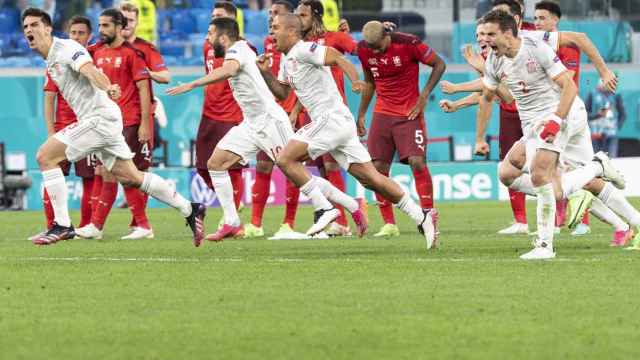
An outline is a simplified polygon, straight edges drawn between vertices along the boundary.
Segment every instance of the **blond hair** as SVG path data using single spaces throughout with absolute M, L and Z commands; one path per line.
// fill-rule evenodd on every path
M 136 15 L 136 19 L 139 15 L 139 11 L 138 7 L 134 4 L 129 2 L 123 2 L 119 7 L 121 11 L 134 12 Z
M 363 38 L 367 43 L 372 44 L 376 43 L 384 37 L 385 33 L 384 25 L 379 21 L 368 21 L 364 26 L 362 32 Z

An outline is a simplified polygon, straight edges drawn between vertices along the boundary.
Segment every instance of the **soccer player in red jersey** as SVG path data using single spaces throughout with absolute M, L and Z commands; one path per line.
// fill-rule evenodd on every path
M 316 42 L 321 45 L 329 46 L 337 50 L 343 54 L 351 54 L 355 55 L 357 44 L 349 34 L 345 31 L 327 31 L 323 23 L 324 8 L 322 2 L 318 0 L 302 0 L 295 11 L 302 21 L 303 37 L 304 41 Z M 340 167 L 330 154 L 325 154 L 322 158 L 315 162 L 323 176 L 329 180 L 334 186 L 344 192 L 346 188 L 346 185 Z M 327 230 L 327 234 L 334 236 L 339 236 L 350 235 L 350 230 L 344 209 L 338 205 L 337 207 L 340 211 L 340 216 Z M 345 105 L 347 102 L 344 87 L 344 72 L 337 66 L 332 66 L 331 69 L 332 74 Z M 300 126 L 307 124 L 311 121 L 307 113 L 303 112 L 303 121 Z M 302 110 L 299 101 L 292 113 L 295 115 Z
M 44 87 L 45 96 L 44 111 L 48 135 L 49 137 L 71 124 L 77 122 L 76 116 L 60 92 L 56 85 L 47 74 Z M 95 165 L 93 157 L 88 157 L 74 163 L 76 175 L 82 179 L 83 189 L 83 194 L 81 200 L 81 212 L 80 227 L 87 225 L 91 219 L 91 213 L 92 205 L 91 198 L 94 180 L 94 171 Z M 91 20 L 83 16 L 74 16 L 69 21 L 69 27 L 68 31 L 70 39 L 74 40 L 86 47 L 91 38 L 92 30 Z M 54 212 L 47 192 L 45 188 L 43 196 L 43 201 L 47 230 L 52 228 L 54 220 Z M 70 171 L 71 163 L 65 160 L 60 165 L 64 175 L 68 176 Z M 30 241 L 42 235 L 42 232 L 29 238 Z
M 367 86 L 363 92 L 358 117 L 358 128 L 360 137 L 366 135 L 365 122 L 366 113 L 375 91 L 377 97 L 368 142 L 369 151 L 377 170 L 385 176 L 389 176 L 391 162 L 397 150 L 401 162 L 409 164 L 414 175 L 416 188 L 422 209 L 433 209 L 433 188 L 430 174 L 426 162 L 426 136 L 423 112 L 431 92 L 445 71 L 446 65 L 436 52 L 413 35 L 397 32 L 391 33 L 388 28 L 378 21 L 373 21 L 366 24 L 363 29 L 364 40 L 358 44 L 358 56 L 362 64 Z M 375 236 L 399 236 L 390 202 L 376 193 L 385 225 Z M 419 63 L 430 66 L 432 71 L 425 87 L 419 92 Z
M 149 88 L 151 93 L 151 113 L 154 119 L 151 124 L 152 128 L 151 151 L 155 148 L 156 144 L 155 110 L 158 99 L 153 96 L 153 87 L 151 81 L 162 84 L 168 84 L 171 79 L 169 71 L 158 49 L 151 43 L 143 39 L 136 36 L 139 13 L 137 6 L 131 3 L 122 3 L 119 8 L 127 20 L 127 25 L 123 30 L 123 36 L 127 42 L 140 52 L 145 62 L 150 78 Z M 148 196 L 138 189 L 132 188 L 125 188 L 125 194 L 129 204 L 135 204 L 130 207 L 132 212 L 145 212 Z M 136 217 L 140 218 L 142 215 L 133 216 L 130 226 L 131 233 L 123 237 L 123 239 L 136 239 L 145 238 L 150 235 L 151 230 L 137 225 Z M 143 204 L 137 207 L 136 204 Z
M 262 226 L 263 215 L 267 200 L 270 195 L 271 175 L 274 164 L 266 153 L 260 151 L 257 156 L 256 173 L 255 181 L 252 187 L 252 216 L 251 223 L 246 224 L 244 228 L 244 237 L 247 238 L 264 236 L 264 230 Z M 305 234 L 296 233 L 293 229 L 295 225 L 295 219 L 300 191 L 291 181 L 287 180 L 286 191 L 285 216 L 283 222 L 278 230 L 274 235 L 274 238 L 291 238 L 297 236 L 305 236 Z M 270 33 L 264 40 L 265 54 L 270 54 L 270 68 L 272 73 L 277 76 L 280 66 L 281 53 L 276 50 L 274 37 Z M 293 7 L 287 0 L 274 1 L 269 10 L 269 28 L 276 16 L 281 14 L 292 13 Z M 277 101 L 289 115 L 294 129 L 297 125 L 297 112 L 292 114 L 297 100 L 295 93 L 291 92 L 285 101 Z
M 114 8 L 103 11 L 99 19 L 99 27 L 102 45 L 95 49 L 93 56 L 96 66 L 115 84 L 119 85 L 122 95 L 117 102 L 123 116 L 123 134 L 131 150 L 134 154 L 133 162 L 139 170 L 146 171 L 151 165 L 152 134 L 151 99 L 149 76 L 145 62 L 140 52 L 133 48 L 123 37 L 122 30 L 126 25 L 126 19 L 120 10 Z M 103 185 L 98 206 L 92 215 L 91 223 L 86 226 L 75 230 L 77 234 L 85 238 L 101 238 L 104 224 L 117 195 L 117 183 L 113 175 L 102 169 Z M 142 195 L 129 197 L 131 193 L 125 186 L 125 195 L 139 228 L 147 229 L 144 237 L 151 238 L 153 234 L 144 210 L 146 197 Z
M 214 190 L 207 166 L 207 162 L 217 144 L 230 129 L 242 121 L 243 115 L 233 96 L 232 91 L 227 81 L 206 85 L 204 92 L 204 101 L 201 119 L 196 138 L 196 170 L 210 189 Z M 210 32 L 203 46 L 203 52 L 206 75 L 221 66 L 224 61 L 224 57 L 216 57 L 213 47 L 209 40 Z M 235 205 L 239 208 L 243 193 L 244 185 L 242 174 L 242 167 L 238 165 L 228 170 L 232 183 Z M 212 18 L 225 17 L 235 19 L 237 8 L 230 2 L 224 1 L 216 3 L 212 12 Z

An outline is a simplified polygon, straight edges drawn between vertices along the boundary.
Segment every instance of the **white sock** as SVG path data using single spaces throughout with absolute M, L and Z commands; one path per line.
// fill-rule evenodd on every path
M 626 231 L 629 229 L 629 225 L 622 220 L 617 214 L 610 209 L 597 197 L 593 199 L 591 205 L 590 212 L 599 219 L 604 222 L 614 227 L 616 231 Z
M 54 221 L 59 225 L 67 227 L 71 226 L 71 222 L 68 210 L 68 190 L 63 172 L 59 167 L 54 169 L 43 171 L 42 172 L 44 186 L 49 196 L 54 213 Z
M 219 171 L 209 170 L 209 172 L 213 185 L 223 211 L 225 224 L 233 226 L 239 226 L 241 222 L 236 209 L 234 199 L 234 195 L 232 183 L 228 171 Z
M 590 162 L 584 166 L 562 174 L 561 179 L 561 184 L 564 197 L 567 198 L 573 193 L 581 189 L 590 181 L 594 178 L 602 175 L 602 165 L 597 162 Z
M 531 174 L 525 173 L 520 176 L 513 181 L 509 188 L 532 196 L 536 196 L 535 190 L 531 180 Z
M 398 203 L 394 204 L 394 206 L 406 214 L 418 224 L 418 225 L 422 223 L 424 219 L 424 214 L 421 207 L 414 201 L 410 198 L 409 194 L 405 193 L 402 198 Z
M 536 188 L 535 189 L 537 196 L 537 222 L 538 236 L 537 243 L 541 243 L 543 242 L 552 247 L 553 243 L 554 230 L 555 225 L 556 201 L 552 182 Z
M 312 177 L 311 180 L 304 184 L 300 189 L 301 192 L 310 199 L 315 210 L 327 210 L 333 208 L 333 206 L 325 196 L 322 191 L 316 180 L 316 177 Z
M 640 214 L 626 199 L 621 191 L 616 188 L 610 183 L 606 182 L 604 187 L 598 196 L 598 197 L 605 205 L 616 213 L 629 223 L 632 226 L 636 227 L 640 226 Z
M 161 177 L 155 174 L 149 172 L 145 172 L 143 182 L 139 189 L 156 199 L 180 211 L 184 217 L 188 217 L 192 211 L 191 203 L 177 192 Z
M 317 185 L 320 189 L 325 197 L 330 201 L 337 204 L 342 206 L 346 209 L 351 213 L 357 211 L 359 207 L 357 201 L 348 195 L 341 191 L 328 181 L 323 178 L 314 176 Z

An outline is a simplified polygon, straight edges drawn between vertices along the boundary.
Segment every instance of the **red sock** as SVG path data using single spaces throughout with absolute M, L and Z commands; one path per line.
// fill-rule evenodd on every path
M 588 226 L 589 226 L 590 222 L 589 212 L 587 210 L 583 216 L 582 223 Z
M 422 169 L 413 171 L 415 183 L 416 190 L 420 200 L 420 204 L 423 209 L 429 209 L 433 208 L 433 188 L 432 179 L 428 167 L 426 166 Z
M 197 172 L 202 178 L 210 189 L 213 190 L 213 186 L 212 181 L 209 174 L 208 170 L 204 169 L 197 169 Z
M 117 196 L 118 184 L 117 182 L 103 182 L 103 185 L 99 200 L 99 203 L 96 210 L 92 216 L 91 222 L 99 229 L 102 229 L 105 223 L 107 217 L 115 201 Z
M 392 203 L 383 197 L 383 196 L 376 192 L 375 196 L 378 203 L 382 218 L 385 224 L 395 224 L 395 220 Z M 380 173 L 389 178 L 389 173 Z
M 344 178 L 342 174 L 341 170 L 326 170 L 326 176 L 328 181 L 342 192 L 345 192 L 346 188 Z M 333 204 L 340 212 L 340 216 L 336 220 L 337 223 L 343 226 L 347 226 L 348 222 L 345 213 L 344 209 L 341 205 Z
M 46 224 L 47 229 L 51 229 L 53 227 L 54 217 L 54 211 L 50 201 L 50 199 L 46 189 L 44 189 L 43 198 L 43 203 L 45 216 Z
M 135 220 L 135 226 L 141 227 L 146 229 L 150 229 L 150 225 L 146 214 L 145 201 L 144 193 L 137 188 L 129 187 L 124 187 L 124 191 L 126 200 L 130 210 Z
M 526 211 L 526 196 L 524 193 L 518 192 L 512 189 L 508 189 L 509 193 L 511 206 L 513 212 L 514 218 L 517 223 L 527 224 Z
M 561 199 L 563 200 L 556 201 L 556 210 L 555 227 L 562 227 L 565 223 L 566 219 L 567 205 L 567 200 L 565 199 Z
M 94 177 L 93 188 L 91 192 L 91 209 L 92 213 L 91 216 L 93 217 L 98 207 L 100 195 L 102 191 L 103 183 L 103 177 L 99 175 L 95 175 Z
M 234 193 L 234 200 L 236 208 L 239 208 L 240 203 L 243 196 L 244 184 L 242 173 L 242 169 L 230 169 L 228 172 L 231 178 L 232 185 Z
M 83 186 L 83 192 L 81 200 L 81 217 L 79 227 L 83 227 L 91 222 L 92 210 L 92 195 L 94 182 L 94 178 L 82 178 Z
M 295 228 L 295 222 L 300 192 L 299 188 L 297 187 L 291 182 L 287 179 L 286 190 L 286 199 L 285 214 L 284 223 L 288 223 L 291 228 Z
M 270 193 L 271 173 L 266 173 L 256 172 L 256 178 L 254 183 L 252 187 L 252 219 L 251 221 L 254 226 L 259 227 L 261 226 L 263 217 L 264 210 Z

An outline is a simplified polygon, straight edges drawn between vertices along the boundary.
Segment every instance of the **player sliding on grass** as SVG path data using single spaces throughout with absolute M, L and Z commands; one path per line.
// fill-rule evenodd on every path
M 152 173 L 143 173 L 136 169 L 132 161 L 133 156 L 122 134 L 122 115 L 118 106 L 112 99 L 118 99 L 121 95 L 119 86 L 110 83 L 109 79 L 95 67 L 86 49 L 76 42 L 52 37 L 52 25 L 50 16 L 45 12 L 36 8 L 28 8 L 22 13 L 23 32 L 30 48 L 46 59 L 48 75 L 56 84 L 60 92 L 77 116 L 78 122 L 67 127 L 48 138 L 38 151 L 37 158 L 54 212 L 55 225 L 45 234 L 33 240 L 36 245 L 49 245 L 61 240 L 71 239 L 76 235 L 69 217 L 68 206 L 68 191 L 62 171 L 58 164 L 65 159 L 73 162 L 95 153 L 105 166 L 123 185 L 137 187 L 146 193 L 178 210 L 185 218 L 193 233 L 193 243 L 200 243 L 204 236 L 203 221 L 206 209 L 202 204 L 191 203 L 179 194 L 162 178 Z
M 240 235 L 243 228 L 234 204 L 232 186 L 227 169 L 237 163 L 245 164 L 260 151 L 264 151 L 274 162 L 277 155 L 286 145 L 293 133 L 287 114 L 275 101 L 256 64 L 256 54 L 244 40 L 240 40 L 238 25 L 235 20 L 227 18 L 217 18 L 212 20 L 209 30 L 209 40 L 217 53 L 225 58 L 224 63 L 204 77 L 167 90 L 168 95 L 177 95 L 187 92 L 197 87 L 229 79 L 230 86 L 245 118 L 238 126 L 232 128 L 217 145 L 208 161 L 208 169 L 224 213 L 224 225 L 215 233 L 207 236 L 208 240 L 219 241 L 225 238 Z M 366 219 L 359 207 L 358 202 L 341 192 L 324 179 L 313 177 L 303 170 L 305 175 L 312 180 L 300 189 L 306 195 L 311 198 L 315 208 L 326 212 L 320 212 L 315 223 L 307 233 L 313 235 L 321 231 L 337 217 L 337 211 L 328 200 L 341 204 L 350 211 L 359 231 L 359 236 L 363 235 L 367 228 Z M 269 71 L 268 62 L 264 71 Z
M 537 213 L 538 237 L 535 241 L 533 250 L 521 256 L 522 260 L 554 258 L 553 243 L 556 200 L 568 197 L 575 193 L 580 194 L 573 218 L 584 211 L 590 199 L 580 189 L 585 187 L 595 194 L 609 207 L 635 226 L 640 225 L 640 214 L 630 206 L 620 191 L 601 179 L 609 180 L 618 188 L 624 188 L 624 180 L 604 153 L 593 154 L 585 109 L 570 75 L 551 47 L 542 41 L 526 36 L 519 38 L 516 22 L 508 13 L 501 11 L 492 11 L 483 18 L 489 46 L 493 49 L 486 62 L 483 80 L 483 93 L 480 98 L 478 114 L 477 139 L 482 139 L 491 113 L 491 103 L 499 82 L 506 84 L 517 103 L 524 134 L 523 139 L 514 145 L 500 166 L 499 175 L 502 182 L 511 188 L 537 196 Z M 576 169 L 565 173 L 559 179 L 556 175 L 558 168 L 568 166 Z M 616 81 L 613 77 L 611 84 L 615 90 Z
M 420 232 L 425 235 L 427 248 L 430 249 L 436 246 L 436 235 L 431 212 L 422 210 L 396 183 L 379 173 L 373 166 L 370 155 L 358 139 L 355 120 L 342 99 L 328 67 L 338 65 L 350 79 L 353 91 L 359 93 L 365 85 L 358 77 L 355 67 L 337 51 L 332 48 L 301 40 L 302 24 L 298 16 L 291 14 L 284 14 L 276 17 L 273 22 L 272 29 L 278 51 L 284 53 L 277 80 L 269 70 L 269 56 L 261 56 L 258 60 L 258 64 L 270 90 L 280 99 L 285 99 L 293 89 L 300 102 L 308 111 L 312 122 L 298 131 L 278 155 L 277 164 L 286 175 L 304 192 L 317 181 L 306 172 L 302 162 L 309 158 L 315 159 L 329 152 L 337 162 L 366 187 L 379 192 L 415 221 Z M 340 213 L 327 202 L 315 207 L 317 219 L 336 219 Z M 322 223 L 318 220 L 310 231 L 321 231 Z

